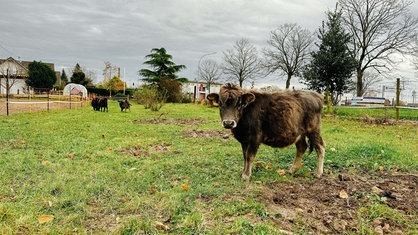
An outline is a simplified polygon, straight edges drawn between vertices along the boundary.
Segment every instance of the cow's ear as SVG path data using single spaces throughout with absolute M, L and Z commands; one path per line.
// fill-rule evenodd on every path
M 244 93 L 242 96 L 242 100 L 244 108 L 245 107 L 249 104 L 255 101 L 255 95 L 251 93 Z
M 214 102 L 219 103 L 219 94 L 215 93 L 210 93 L 207 97 L 207 99 L 211 101 L 216 101 Z

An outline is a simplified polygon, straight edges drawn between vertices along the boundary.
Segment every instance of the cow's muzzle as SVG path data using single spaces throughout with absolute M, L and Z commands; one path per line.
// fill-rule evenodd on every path
M 227 129 L 231 129 L 235 128 L 237 124 L 236 123 L 234 120 L 223 120 L 222 123 L 223 127 Z

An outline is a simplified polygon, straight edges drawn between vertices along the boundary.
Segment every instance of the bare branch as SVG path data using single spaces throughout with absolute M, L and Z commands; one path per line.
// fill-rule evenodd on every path
M 199 74 L 200 78 L 207 82 L 209 93 L 210 93 L 210 85 L 220 80 L 221 76 L 221 71 L 216 61 L 212 60 L 205 60 L 200 64 L 199 69 Z
M 253 80 L 257 78 L 257 76 L 263 76 L 261 63 L 258 57 L 257 51 L 254 45 L 250 44 L 250 42 L 246 39 L 241 39 L 235 43 L 233 50 L 228 50 L 222 54 L 224 54 L 224 63 L 222 67 L 223 73 L 227 75 L 229 79 L 234 81 L 238 81 L 239 85 L 242 87 L 243 82 L 249 80 Z
M 270 38 L 267 42 L 273 49 L 266 49 L 263 51 L 265 58 L 264 66 L 268 73 L 278 72 L 283 75 L 287 75 L 286 89 L 290 87 L 290 80 L 293 75 L 299 74 L 300 70 L 305 64 L 309 56 L 309 48 L 312 43 L 313 39 L 311 32 L 302 28 L 296 24 L 284 24 L 277 29 L 271 32 Z
M 418 19 L 410 13 L 410 8 L 413 3 L 413 0 L 338 0 L 343 13 L 343 19 L 348 29 L 353 36 L 352 49 L 355 56 L 358 62 L 357 71 L 357 95 L 361 97 L 363 88 L 363 74 L 367 69 L 372 68 L 379 70 L 383 69 L 388 71 L 399 61 L 395 61 L 393 54 L 410 54 L 412 51 L 412 39 L 417 36 L 418 24 Z

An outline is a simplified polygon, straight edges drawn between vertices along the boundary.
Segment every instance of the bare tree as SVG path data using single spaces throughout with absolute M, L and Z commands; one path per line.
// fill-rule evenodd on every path
M 103 83 L 105 83 L 109 81 L 115 76 L 119 76 L 118 73 L 118 66 L 110 64 L 112 63 L 108 61 L 106 61 L 104 62 L 105 66 L 103 70 Z
M 223 73 L 227 75 L 229 80 L 238 81 L 239 85 L 242 87 L 244 81 L 256 79 L 257 76 L 262 76 L 262 68 L 260 60 L 258 57 L 257 49 L 248 40 L 243 38 L 243 39 L 236 41 L 235 45 L 233 50 L 228 50 L 222 54 L 224 54 L 224 63 L 222 67 Z
M 415 43 L 413 51 L 413 57 L 414 55 L 413 62 L 413 63 L 415 67 L 415 71 L 416 69 L 418 73 L 418 35 L 415 39 Z
M 358 64 L 356 69 L 357 75 L 357 85 L 356 90 L 357 96 L 362 96 L 364 90 L 363 85 L 363 76 L 365 71 L 371 68 L 380 73 L 384 70 L 390 70 L 396 63 L 394 55 L 396 53 L 406 54 L 411 52 L 411 39 L 417 35 L 418 19 L 410 13 L 410 8 L 413 3 L 413 0 L 340 0 L 338 1 L 343 13 L 343 19 L 347 27 L 353 35 L 352 49 Z
M 308 30 L 301 27 L 294 23 L 292 24 L 283 24 L 277 29 L 271 32 L 270 38 L 267 42 L 273 49 L 264 49 L 263 53 L 265 57 L 264 66 L 267 70 L 267 73 L 279 72 L 280 75 L 287 75 L 286 84 L 286 89 L 290 88 L 290 83 L 292 76 L 299 75 L 300 70 L 305 64 L 309 57 L 309 48 L 313 41 L 312 33 Z
M 208 93 L 210 93 L 210 89 L 211 85 L 212 84 L 221 79 L 221 71 L 216 61 L 212 60 L 205 60 L 200 64 L 199 69 L 199 77 L 205 81 L 206 81 L 208 90 Z
M 365 95 L 370 95 L 379 91 L 380 90 L 375 88 L 376 84 L 380 81 L 379 74 L 380 73 L 364 71 L 363 78 L 362 94 Z

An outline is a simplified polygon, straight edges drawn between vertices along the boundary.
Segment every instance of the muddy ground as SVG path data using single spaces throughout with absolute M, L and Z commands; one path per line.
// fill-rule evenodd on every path
M 390 173 L 385 173 L 372 175 L 339 173 L 327 175 L 320 179 L 309 181 L 304 178 L 292 180 L 292 182 L 274 183 L 264 186 L 259 200 L 265 204 L 272 220 L 276 223 L 285 231 L 294 231 L 303 227 L 308 231 L 312 231 L 316 234 L 365 234 L 364 228 L 368 228 L 376 234 L 406 234 L 410 231 L 416 229 L 412 227 L 418 220 L 418 176 L 410 174 Z

